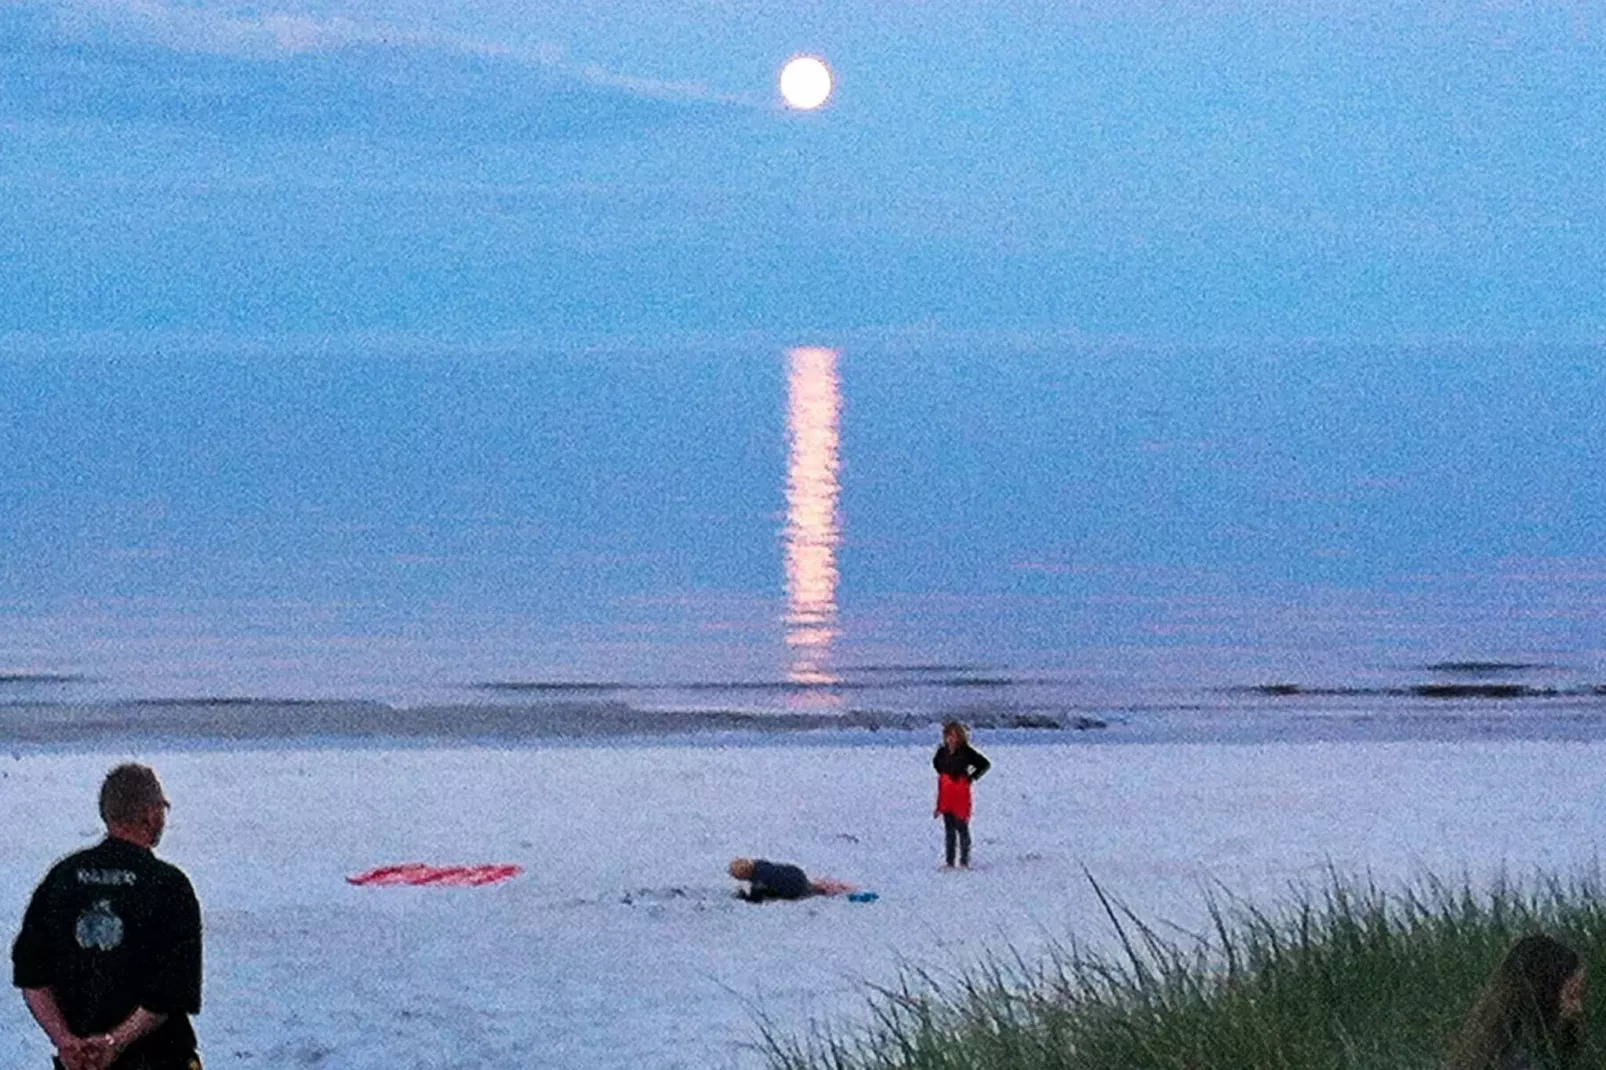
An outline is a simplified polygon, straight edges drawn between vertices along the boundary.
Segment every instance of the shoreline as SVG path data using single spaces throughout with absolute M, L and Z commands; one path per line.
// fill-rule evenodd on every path
M 1302 695 L 1236 703 L 1137 707 L 1103 711 L 1025 710 L 1002 707 L 909 711 L 866 709 L 788 713 L 720 708 L 649 709 L 614 701 L 395 706 L 373 701 L 209 699 L 0 704 L 0 748 L 33 752 L 100 750 L 142 745 L 174 749 L 465 746 L 531 747 L 596 744 L 704 746 L 812 744 L 871 745 L 923 740 L 951 717 L 998 742 L 1033 744 L 1137 745 L 1179 743 L 1242 745 L 1317 743 L 1435 742 L 1606 742 L 1606 695 L 1559 698 L 1425 698 L 1385 702 Z

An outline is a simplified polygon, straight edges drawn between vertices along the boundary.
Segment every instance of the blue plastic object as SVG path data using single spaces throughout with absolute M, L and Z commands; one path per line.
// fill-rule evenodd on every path
M 857 891 L 850 893 L 847 897 L 850 902 L 864 903 L 875 902 L 878 898 L 878 894 L 873 891 Z

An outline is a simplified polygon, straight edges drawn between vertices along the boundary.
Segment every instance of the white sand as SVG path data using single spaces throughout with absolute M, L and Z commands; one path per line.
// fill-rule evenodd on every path
M 1319 881 L 1326 865 L 1391 881 L 1429 870 L 1447 876 L 1593 867 L 1603 815 L 1606 743 L 1457 743 L 1213 745 L 1011 745 L 980 738 L 996 769 L 977 787 L 976 871 L 942 871 L 940 825 L 931 819 L 930 741 L 898 745 L 590 746 L 514 749 L 283 749 L 138 753 L 161 773 L 175 808 L 162 854 L 192 874 L 208 925 L 205 1007 L 196 1024 L 209 1068 L 725 1068 L 763 1065 L 752 1048 L 760 1011 L 793 1028 L 817 1015 L 837 1022 L 862 1010 L 863 983 L 893 981 L 901 964 L 954 968 L 1007 945 L 1029 953 L 1049 937 L 1105 942 L 1109 935 L 1081 867 L 1144 916 L 1194 924 L 1211 881 L 1250 895 L 1275 894 L 1290 881 Z M 125 754 L 41 753 L 0 760 L 0 910 L 9 944 L 31 888 L 53 859 L 98 837 L 92 801 L 102 773 Z M 752 906 L 732 900 L 723 864 L 738 852 L 792 861 L 880 892 L 872 905 L 833 900 Z M 475 889 L 348 887 L 343 876 L 378 864 L 519 862 L 527 873 L 506 885 Z M 0 1000 L 0 1067 L 47 1067 L 47 1045 L 16 996 Z

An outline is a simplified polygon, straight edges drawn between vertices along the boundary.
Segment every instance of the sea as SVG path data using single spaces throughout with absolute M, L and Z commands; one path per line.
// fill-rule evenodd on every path
M 147 720 L 346 732 L 625 733 L 909 728 L 952 717 L 991 728 L 1109 738 L 1606 737 L 1606 343 L 1445 339 L 1162 342 L 1043 333 L 960 333 L 931 328 L 812 337 L 534 338 L 123 336 L 0 339 L 0 736 L 115 733 Z

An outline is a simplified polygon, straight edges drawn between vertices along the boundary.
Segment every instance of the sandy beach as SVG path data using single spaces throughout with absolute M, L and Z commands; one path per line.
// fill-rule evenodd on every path
M 953 873 L 940 867 L 940 827 L 931 820 L 930 740 L 911 734 L 873 744 L 771 739 L 721 747 L 699 743 L 367 747 L 291 745 L 244 750 L 42 751 L 9 756 L 0 769 L 3 916 L 12 935 L 32 886 L 53 859 L 99 835 L 92 799 L 105 768 L 130 756 L 156 766 L 175 805 L 162 853 L 193 875 L 208 927 L 205 1008 L 196 1023 L 208 1067 L 756 1067 L 760 1017 L 791 1031 L 816 1020 L 848 1025 L 862 1010 L 866 984 L 888 984 L 905 967 L 958 970 L 992 952 L 1036 952 L 1050 939 L 1103 943 L 1110 935 L 1083 869 L 1145 918 L 1194 925 L 1213 886 L 1264 900 L 1333 868 L 1394 883 L 1427 872 L 1450 877 L 1593 868 L 1602 812 L 1604 743 L 1513 742 L 1090 746 L 978 740 L 996 768 L 977 788 L 976 869 Z M 874 904 L 830 900 L 751 906 L 735 900 L 722 866 L 735 853 L 788 860 L 879 892 Z M 485 888 L 353 888 L 343 878 L 372 866 L 408 862 L 521 864 L 523 876 Z M 17 997 L 0 1001 L 0 1065 L 47 1065 L 47 1046 Z

